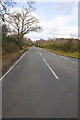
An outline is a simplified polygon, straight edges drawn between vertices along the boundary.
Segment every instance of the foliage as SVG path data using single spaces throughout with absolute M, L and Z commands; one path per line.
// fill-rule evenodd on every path
M 33 46 L 29 43 L 26 43 L 25 45 L 26 47 L 30 47 Z
M 2 42 L 2 46 L 3 54 L 10 53 L 10 54 L 19 50 L 20 50 L 20 45 L 18 41 L 16 41 L 16 39 L 12 36 L 5 36 L 4 38 L 3 36 Z
M 42 44 L 38 45 L 39 47 L 46 48 L 54 50 L 60 50 L 68 52 L 68 51 L 71 52 L 75 52 L 79 50 L 80 52 L 80 42 L 76 43 L 75 42 L 74 44 L 72 39 L 69 39 L 68 41 L 64 43 L 61 43 L 57 44 L 59 43 L 46 44 Z
M 7 22 L 12 25 L 10 25 L 11 27 L 12 29 L 13 27 L 12 31 L 14 31 L 17 35 L 18 33 L 18 39 L 22 39 L 24 35 L 30 33 L 28 32 L 35 31 L 36 32 L 40 30 L 41 28 L 42 27 L 38 26 L 39 20 L 35 17 L 33 16 L 31 12 L 33 12 L 25 8 L 24 10 L 18 11 L 14 11 L 11 15 L 10 13 L 7 19 Z
M 8 32 L 8 28 L 7 28 L 6 24 L 3 24 L 2 29 L 2 37 L 6 36 Z

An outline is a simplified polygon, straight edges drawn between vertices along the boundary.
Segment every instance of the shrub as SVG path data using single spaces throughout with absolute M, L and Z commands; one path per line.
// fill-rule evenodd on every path
M 80 42 L 76 43 L 73 43 L 73 39 L 69 39 L 67 42 L 63 43 L 55 43 L 49 44 L 43 45 L 45 44 L 40 44 L 39 47 L 52 49 L 53 50 L 59 50 L 66 51 L 67 53 L 67 51 L 71 52 L 75 52 L 79 50 L 80 50 Z
M 2 43 L 2 49 L 5 55 L 5 53 L 12 53 L 18 51 L 20 48 L 18 40 L 17 42 L 16 39 L 14 37 L 10 36 L 5 36 L 4 38 L 3 36 Z

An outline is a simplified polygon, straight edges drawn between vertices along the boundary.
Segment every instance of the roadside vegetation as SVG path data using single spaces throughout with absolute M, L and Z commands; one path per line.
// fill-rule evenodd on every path
M 26 50 L 29 50 L 27 49 L 31 46 L 29 44 L 28 47 L 25 43 L 25 47 L 24 45 L 22 49 L 21 47 L 21 43 L 20 45 L 19 40 L 18 42 L 15 36 L 16 35 L 8 36 L 10 35 L 6 36 L 7 35 L 3 36 L 2 43 L 2 74 L 4 74 L 14 63 Z
M 75 43 L 73 39 L 68 39 L 68 41 L 64 43 L 58 43 L 54 42 L 49 44 L 36 44 L 36 46 L 46 49 L 54 53 L 65 56 L 76 58 L 80 58 L 80 44 L 79 40 Z
M 26 36 L 29 32 L 33 31 L 37 32 L 41 30 L 41 28 L 42 27 L 38 26 L 39 21 L 32 13 L 34 9 L 34 5 L 33 7 L 34 1 L 30 0 L 27 0 L 25 4 L 20 11 L 16 10 L 15 9 L 12 13 L 9 9 L 9 8 L 14 7 L 17 3 L 14 2 L 14 0 L 0 0 L 0 20 L 2 28 L 2 35 L 0 33 L 0 38 L 2 37 L 2 74 L 4 74 L 14 63 L 27 49 L 28 51 L 28 48 L 32 46 L 32 42 L 30 38 L 25 38 L 25 34 Z

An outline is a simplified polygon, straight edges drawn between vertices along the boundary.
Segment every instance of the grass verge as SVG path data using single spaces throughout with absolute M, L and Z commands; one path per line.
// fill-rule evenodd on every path
M 28 48 L 25 48 L 15 53 L 11 54 L 6 54 L 2 56 L 2 75 L 4 75 L 11 66 L 19 59 L 24 52 L 28 50 Z
M 70 52 L 66 52 L 61 50 L 54 50 L 46 48 L 42 48 L 45 49 L 56 54 L 69 57 L 80 59 L 80 53 L 78 52 L 72 52 L 74 53 Z

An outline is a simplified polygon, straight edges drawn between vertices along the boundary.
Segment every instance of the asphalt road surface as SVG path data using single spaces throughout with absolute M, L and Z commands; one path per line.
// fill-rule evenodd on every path
M 34 47 L 30 48 L 12 68 L 8 73 L 2 80 L 2 86 L 3 94 L 2 99 L 3 103 L 2 108 L 3 106 L 3 118 L 78 118 L 78 62 L 76 59 L 60 56 L 42 49 L 40 48 L 39 48 Z

